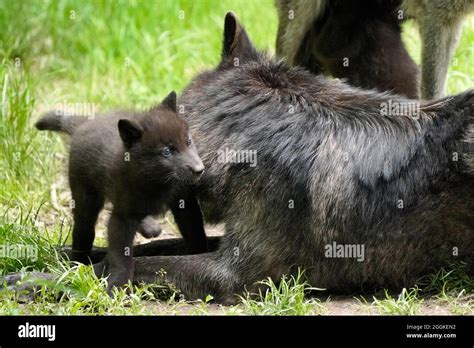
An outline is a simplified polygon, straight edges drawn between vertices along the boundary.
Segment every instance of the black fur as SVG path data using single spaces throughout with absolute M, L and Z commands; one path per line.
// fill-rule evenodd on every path
M 202 297 L 210 293 L 219 301 L 229 301 L 246 286 L 250 290 L 255 282 L 266 277 L 277 281 L 282 274 L 292 272 L 299 266 L 304 268 L 310 284 L 336 292 L 350 292 L 377 287 L 399 287 L 412 285 L 418 277 L 451 261 L 465 261 L 472 268 L 474 259 L 474 178 L 463 156 L 473 139 L 465 139 L 468 126 L 473 124 L 474 100 L 473 91 L 421 106 L 417 117 L 405 113 L 395 116 L 381 115 L 382 104 L 391 101 L 398 103 L 417 102 L 397 95 L 356 89 L 270 59 L 252 48 L 243 52 L 233 51 L 230 58 L 224 49 L 223 60 L 217 69 L 202 73 L 186 88 L 180 99 L 187 112 L 187 119 L 196 137 L 199 151 L 207 168 L 197 190 L 206 219 L 212 222 L 225 221 L 226 232 L 217 251 L 193 256 L 157 256 L 136 259 L 136 279 L 151 282 L 157 280 L 156 271 L 166 269 L 166 280 L 175 283 L 189 298 Z M 325 246 L 333 243 L 365 245 L 365 262 L 349 258 L 325 258 Z M 226 148 L 258 151 L 258 165 L 254 168 L 245 163 L 221 163 L 217 151 Z M 230 42 L 228 36 L 244 32 L 232 14 L 227 14 L 224 43 Z M 240 58 L 240 66 L 234 66 L 225 60 Z M 459 153 L 459 161 L 453 160 L 453 153 Z M 294 210 L 289 207 L 290 199 L 294 202 Z
M 417 80 L 419 73 L 418 68 L 405 49 L 401 37 L 400 0 L 326 0 L 320 14 L 314 21 L 300 42 L 286 43 L 292 36 L 285 32 L 289 30 L 287 24 L 291 21 L 300 22 L 302 26 L 305 18 L 300 17 L 310 15 L 305 13 L 297 13 L 295 19 L 288 19 L 288 11 L 295 10 L 298 0 L 278 0 L 280 22 L 277 40 L 277 55 L 282 58 L 292 56 L 293 52 L 287 52 L 289 46 L 296 48 L 296 54 L 294 59 L 290 59 L 290 63 L 306 67 L 315 73 L 324 73 L 339 78 L 345 78 L 350 85 L 370 89 L 376 89 L 380 91 L 389 91 L 413 98 L 417 98 L 418 86 Z
M 150 225 L 148 215 L 164 213 L 170 206 L 192 253 L 206 251 L 206 243 L 199 206 L 193 197 L 187 198 L 187 187 L 195 183 L 204 169 L 203 165 L 191 140 L 188 125 L 176 112 L 176 95 L 173 91 L 160 105 L 142 113 L 118 112 L 107 116 L 89 120 L 85 117 L 65 116 L 55 113 L 49 113 L 38 121 L 37 128 L 65 132 L 72 135 L 69 166 L 69 180 L 74 202 L 73 259 L 77 261 L 86 262 L 90 254 L 95 234 L 94 226 L 105 199 L 109 199 L 113 205 L 113 210 L 108 223 L 108 237 L 109 245 L 108 264 L 111 275 L 110 286 L 120 285 L 133 278 L 132 246 L 134 235 L 137 230 L 143 233 L 157 228 Z M 194 232 L 179 216 L 184 214 L 188 214 L 202 223 L 193 226 Z

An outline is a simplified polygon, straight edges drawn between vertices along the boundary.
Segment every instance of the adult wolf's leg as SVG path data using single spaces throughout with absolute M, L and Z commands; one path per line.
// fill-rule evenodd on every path
M 208 248 L 201 209 L 197 200 L 193 192 L 190 190 L 187 192 L 183 192 L 182 199 L 178 200 L 171 205 L 171 209 L 176 222 L 187 246 L 187 253 L 191 254 L 204 253 L 208 251 Z
M 420 24 L 420 32 L 422 39 L 422 68 L 421 97 L 424 99 L 436 99 L 445 96 L 445 83 L 450 62 L 460 37 L 462 24 L 462 16 L 448 24 L 441 20 L 435 16 L 424 16 L 419 20 Z
M 241 293 L 245 289 L 252 291 L 256 282 L 272 274 L 275 279 L 282 275 L 272 272 L 260 257 L 256 256 L 255 251 L 249 251 L 241 254 L 232 252 L 234 248 L 228 245 L 226 249 L 221 247 L 215 252 L 191 255 L 139 257 L 134 258 L 134 273 L 133 278 L 135 282 L 154 283 L 173 283 L 189 299 L 202 299 L 211 294 L 218 303 L 230 303 L 236 300 L 235 294 Z M 108 273 L 108 268 L 106 260 L 94 265 L 95 272 L 99 275 Z M 244 254 L 248 257 L 240 257 Z
M 185 255 L 189 254 L 187 243 L 181 238 L 171 238 L 169 239 L 165 239 L 153 241 L 152 242 L 134 246 L 134 250 L 133 253 L 135 257 L 146 256 L 156 256 Z M 96 247 L 94 246 L 89 257 L 93 264 L 102 261 L 107 254 L 107 248 L 103 247 Z M 213 236 L 211 237 L 207 237 L 207 245 L 210 252 L 217 250 L 222 236 Z M 71 246 L 68 246 L 61 249 L 64 254 L 69 255 Z
M 155 283 L 171 283 L 181 290 L 187 299 L 203 299 L 208 295 L 212 295 L 217 302 L 226 303 L 234 302 L 236 299 L 234 294 L 244 291 L 244 280 L 237 273 L 238 267 L 233 266 L 227 259 L 221 256 L 219 252 L 210 253 L 180 256 L 164 256 L 142 257 L 135 258 L 135 267 L 134 280 L 138 282 Z

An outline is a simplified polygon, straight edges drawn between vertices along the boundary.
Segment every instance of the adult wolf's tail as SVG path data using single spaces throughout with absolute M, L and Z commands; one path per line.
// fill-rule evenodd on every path
M 72 135 L 75 129 L 88 120 L 88 116 L 67 116 L 58 111 L 51 111 L 42 115 L 35 125 L 38 130 L 49 130 L 58 132 L 62 132 L 67 134 Z

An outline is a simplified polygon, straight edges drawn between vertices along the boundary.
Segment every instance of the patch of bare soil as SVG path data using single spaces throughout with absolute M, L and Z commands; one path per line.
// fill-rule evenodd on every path
M 243 309 L 238 306 L 226 306 L 215 304 L 209 304 L 205 306 L 201 303 L 185 303 L 169 304 L 162 302 L 157 302 L 151 301 L 146 303 L 146 308 L 151 314 L 158 315 L 244 315 Z M 326 310 L 323 316 L 340 316 L 363 315 L 383 315 L 383 313 L 378 312 L 376 308 L 365 306 L 354 298 L 333 298 L 324 303 Z M 418 315 L 453 315 L 448 304 L 442 303 L 435 299 L 429 299 L 424 301 L 419 310 Z

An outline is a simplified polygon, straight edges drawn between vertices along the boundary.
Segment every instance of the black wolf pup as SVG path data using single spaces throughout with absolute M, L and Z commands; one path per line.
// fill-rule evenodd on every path
M 133 277 L 132 243 L 136 231 L 142 229 L 140 224 L 149 224 L 149 215 L 163 213 L 171 206 L 183 234 L 189 243 L 191 253 L 206 251 L 206 242 L 199 207 L 195 201 L 185 199 L 182 204 L 189 205 L 187 213 L 196 214 L 202 225 L 194 225 L 194 231 L 180 221 L 180 217 L 183 213 L 176 205 L 176 201 L 183 197 L 182 192 L 184 188 L 195 183 L 204 171 L 204 166 L 196 150 L 187 123 L 176 113 L 176 94 L 172 91 L 161 104 L 141 113 L 118 112 L 107 116 L 90 119 L 78 116 L 65 116 L 55 112 L 48 113 L 35 124 L 39 130 L 52 130 L 66 133 L 72 136 L 69 164 L 69 178 L 74 206 L 74 220 L 72 253 L 74 260 L 86 262 L 90 254 L 95 234 L 94 229 L 97 217 L 104 204 L 104 199 L 109 199 L 114 206 L 108 225 L 108 264 L 111 275 L 109 286 L 122 285 Z

